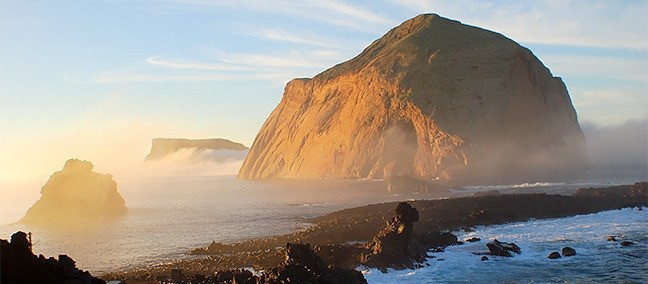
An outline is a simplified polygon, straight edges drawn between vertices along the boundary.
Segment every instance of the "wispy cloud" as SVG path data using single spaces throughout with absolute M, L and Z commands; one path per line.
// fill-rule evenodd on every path
M 337 45 L 333 43 L 322 40 L 322 36 L 315 35 L 311 33 L 298 34 L 286 31 L 281 29 L 275 28 L 262 28 L 257 26 L 255 27 L 247 28 L 244 34 L 255 37 L 265 39 L 276 41 L 293 43 L 310 45 L 319 47 L 332 48 L 337 47 Z
M 162 60 L 158 55 L 153 57 L 149 57 L 146 62 L 151 64 L 164 67 L 184 69 L 210 70 L 227 71 L 242 71 L 251 70 L 248 68 L 246 68 L 239 65 L 227 64 L 214 64 L 206 63 L 191 61 L 182 61 Z
M 432 2 L 409 0 L 389 0 L 395 4 L 414 12 L 436 12 L 443 16 L 454 18 L 466 23 L 501 32 L 517 41 L 532 43 L 614 48 L 622 48 L 640 50 L 648 50 L 648 23 L 646 19 L 646 12 L 648 8 L 648 1 L 561 1 L 541 0 L 529 2 L 525 1 L 505 1 L 490 3 L 486 3 L 475 1 L 436 1 Z
M 202 6 L 225 7 L 250 11 L 255 11 L 267 14 L 294 16 L 339 26 L 350 28 L 355 30 L 375 32 L 383 30 L 385 26 L 392 26 L 397 23 L 391 19 L 366 7 L 352 4 L 339 0 L 320 1 L 316 0 L 278 0 L 274 1 L 256 0 L 239 1 L 233 0 L 171 0 L 167 2 L 183 5 L 197 5 Z
M 306 51 L 294 50 L 274 54 L 252 53 L 235 53 L 220 51 L 211 51 L 212 62 L 202 62 L 197 60 L 175 59 L 164 59 L 160 57 L 150 57 L 144 61 L 149 65 L 131 69 L 96 73 L 92 78 L 93 82 L 102 83 L 129 82 L 155 82 L 206 81 L 257 80 L 265 80 L 274 81 L 283 84 L 295 77 L 301 77 L 312 76 L 340 61 L 345 59 L 344 55 L 334 50 L 323 49 Z

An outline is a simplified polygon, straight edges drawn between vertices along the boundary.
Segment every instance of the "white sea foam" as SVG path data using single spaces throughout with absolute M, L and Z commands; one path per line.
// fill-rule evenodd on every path
M 529 222 L 477 227 L 474 233 L 455 232 L 461 240 L 473 237 L 482 238 L 480 242 L 448 247 L 445 252 L 433 254 L 436 258 L 427 260 L 430 266 L 416 270 L 390 271 L 386 275 L 375 269 L 364 270 L 368 283 L 550 283 L 554 282 L 599 283 L 634 281 L 644 283 L 648 280 L 647 262 L 648 248 L 648 210 L 629 209 L 625 209 L 556 219 L 534 220 Z M 511 258 L 490 256 L 488 261 L 481 261 L 481 257 L 472 253 L 487 251 L 486 242 L 494 239 L 515 243 L 521 247 L 522 253 Z M 573 247 L 577 252 L 576 256 L 552 260 L 546 257 L 553 251 L 559 251 L 566 246 Z M 617 242 L 607 242 L 607 236 L 618 235 L 623 239 L 635 242 L 633 246 L 623 247 Z

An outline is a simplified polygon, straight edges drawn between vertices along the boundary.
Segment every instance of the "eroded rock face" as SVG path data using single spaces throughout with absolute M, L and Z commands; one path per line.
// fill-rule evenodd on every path
M 26 213 L 21 222 L 42 225 L 73 225 L 79 222 L 95 222 L 102 218 L 119 216 L 125 214 L 127 210 L 124 200 L 117 190 L 117 185 L 110 174 L 102 174 L 92 171 L 93 167 L 92 162 L 75 159 L 70 159 L 65 164 L 62 170 L 53 174 L 41 190 L 41 197 Z
M 373 43 L 355 58 L 326 70 L 313 78 L 294 79 L 286 85 L 282 100 L 261 128 L 239 173 L 239 178 L 252 179 L 285 178 L 381 178 L 396 175 L 405 175 L 424 179 L 483 180 L 499 181 L 511 177 L 520 178 L 542 176 L 576 169 L 587 163 L 584 139 L 568 93 L 561 79 L 556 77 L 527 49 L 500 34 L 473 27 L 432 14 L 418 16 L 401 24 Z

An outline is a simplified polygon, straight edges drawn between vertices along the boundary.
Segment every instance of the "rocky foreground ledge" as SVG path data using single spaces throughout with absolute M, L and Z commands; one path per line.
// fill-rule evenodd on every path
M 556 218 L 623 208 L 648 206 L 647 182 L 603 188 L 578 189 L 573 196 L 537 194 L 498 195 L 377 204 L 342 210 L 314 219 L 311 228 L 295 233 L 257 239 L 231 244 L 213 243 L 207 247 L 194 250 L 191 254 L 207 256 L 197 259 L 177 261 L 167 264 L 105 275 L 103 279 L 117 279 L 153 281 L 167 277 L 172 269 L 182 269 L 186 283 L 218 283 L 222 280 L 238 278 L 241 283 L 295 283 L 297 275 L 309 278 L 312 283 L 332 283 L 314 277 L 336 271 L 342 273 L 340 277 L 350 277 L 355 280 L 349 283 L 364 283 L 352 270 L 362 265 L 384 271 L 388 268 L 401 269 L 412 269 L 424 266 L 429 252 L 440 251 L 446 246 L 460 243 L 449 231 L 460 229 L 466 230 L 473 226 L 499 224 L 545 218 Z M 247 267 L 265 271 L 261 276 L 256 276 L 240 268 Z M 310 246 L 300 246 L 296 258 L 292 244 L 310 244 Z M 298 265 L 303 262 L 314 263 L 315 270 L 308 265 Z M 299 274 L 306 271 L 311 274 Z M 313 271 L 321 271 L 317 275 Z

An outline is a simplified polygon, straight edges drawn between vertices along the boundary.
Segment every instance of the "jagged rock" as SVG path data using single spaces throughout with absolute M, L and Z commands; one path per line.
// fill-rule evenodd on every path
M 58 260 L 51 257 L 47 259 L 42 255 L 36 256 L 32 253 L 26 232 L 17 232 L 11 236 L 11 242 L 0 238 L 0 283 L 23 283 L 27 284 L 34 283 L 68 283 L 91 284 L 105 284 L 105 281 L 92 276 L 86 271 L 79 270 L 76 266 L 75 261 L 66 255 L 60 255 Z
M 360 262 L 370 267 L 378 267 L 384 269 L 389 267 L 398 269 L 409 268 L 414 268 L 414 264 L 422 262 L 425 258 L 425 254 L 415 250 L 414 246 L 412 246 L 413 232 L 414 228 L 413 223 L 419 220 L 419 211 L 405 202 L 400 202 L 395 210 L 395 216 L 387 223 L 386 227 L 375 236 L 372 241 L 364 245 L 370 252 L 360 256 Z
M 617 241 L 616 237 L 614 236 L 608 236 L 607 241 Z
M 352 284 L 357 283 L 367 283 L 361 273 L 355 270 L 344 269 L 336 266 L 327 266 L 311 249 L 309 244 L 296 244 L 286 243 L 286 259 L 282 267 L 274 268 L 262 275 L 260 279 L 262 283 L 348 283 Z
M 570 247 L 564 247 L 562 250 L 562 255 L 566 257 L 571 256 L 577 255 L 576 254 L 576 250 Z
M 624 241 L 620 242 L 620 245 L 623 246 L 630 246 L 634 244 L 634 242 L 630 241 Z
M 92 162 L 75 159 L 69 159 L 65 164 L 62 170 L 54 173 L 41 190 L 41 197 L 26 213 L 21 222 L 48 226 L 84 224 L 88 222 L 95 222 L 103 218 L 109 218 L 124 215 L 127 210 L 124 200 L 117 190 L 117 185 L 110 174 L 102 174 L 92 171 L 93 167 Z
M 588 163 L 583 135 L 567 90 L 561 79 L 553 76 L 532 52 L 500 34 L 467 25 L 432 14 L 425 14 L 406 21 L 374 42 L 355 58 L 330 68 L 314 77 L 294 79 L 287 84 L 281 101 L 261 128 L 237 177 L 249 179 L 288 178 L 379 178 L 391 175 L 405 175 L 424 180 L 442 179 L 501 182 L 515 178 L 530 179 L 579 169 Z
M 211 150 L 221 150 L 244 151 L 248 150 L 248 148 L 242 144 L 230 141 L 231 140 L 217 138 L 211 139 L 183 139 L 161 138 L 155 138 L 152 142 L 151 151 L 144 160 L 154 160 L 162 158 L 170 154 L 178 151 L 182 149 Z
M 561 256 L 559 252 L 553 252 L 547 257 L 550 259 L 556 259 L 561 258 Z
M 496 239 L 491 242 L 487 243 L 487 246 L 490 252 L 489 254 L 499 256 L 503 256 L 510 257 L 512 256 L 510 252 L 514 252 L 514 253 L 518 254 L 522 253 L 520 249 L 516 244 L 512 243 L 501 242 Z
M 476 242 L 481 241 L 481 239 L 476 237 L 471 237 L 471 238 L 464 240 L 467 242 Z

